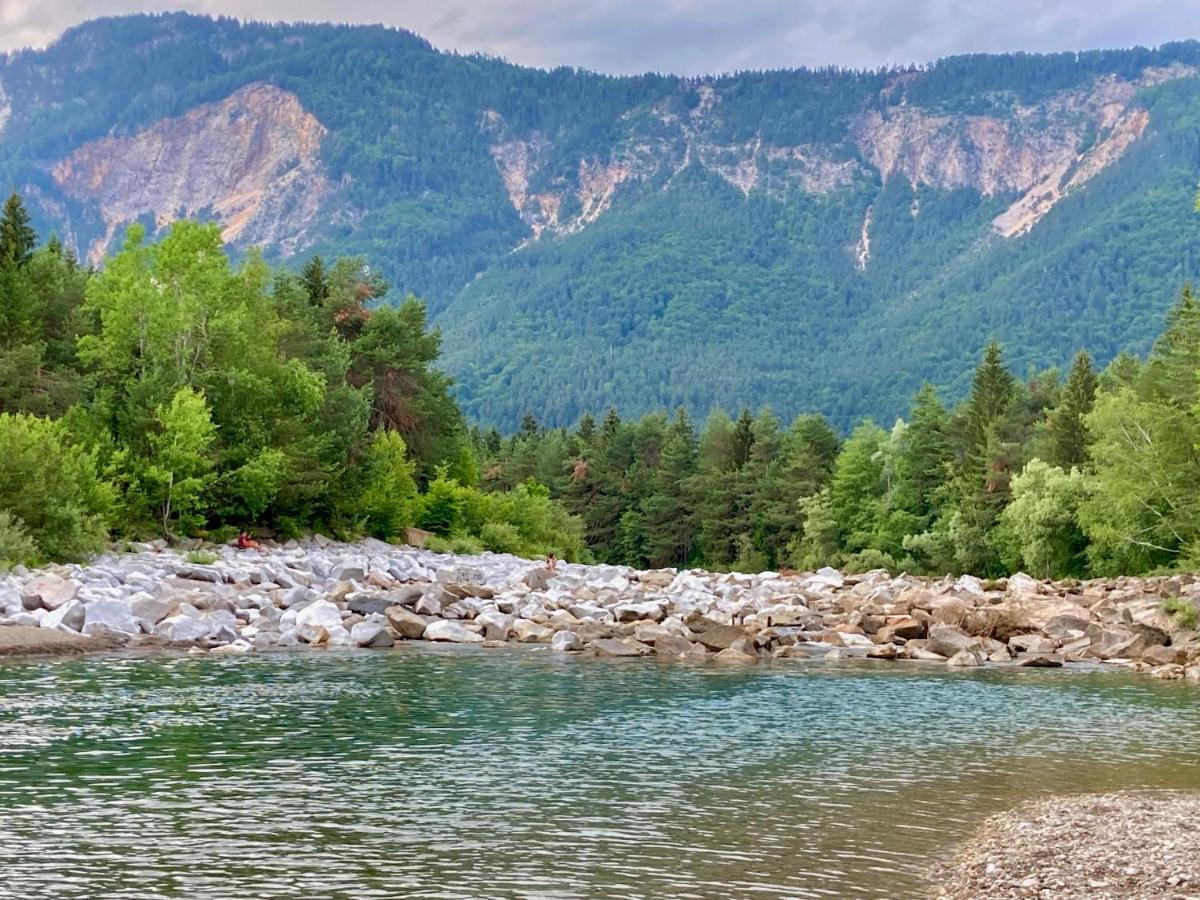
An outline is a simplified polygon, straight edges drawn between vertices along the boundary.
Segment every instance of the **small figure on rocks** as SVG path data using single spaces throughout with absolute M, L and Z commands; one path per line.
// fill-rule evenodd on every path
M 249 533 L 243 530 L 238 535 L 236 541 L 236 548 L 242 550 L 251 549 L 262 550 L 262 545 L 251 537 Z
M 551 552 L 547 555 L 545 569 L 550 572 L 556 572 L 557 562 L 555 553 Z

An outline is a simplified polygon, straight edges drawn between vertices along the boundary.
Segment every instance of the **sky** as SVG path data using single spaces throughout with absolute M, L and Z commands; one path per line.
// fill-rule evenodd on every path
M 1200 36 L 1200 0 L 813 0 L 173 0 L 0 0 L 0 51 L 49 43 L 64 29 L 92 17 L 143 11 L 179 10 L 269 20 L 308 20 L 383 23 L 416 31 L 443 49 L 492 54 L 520 64 L 542 66 L 571 65 L 610 73 L 657 72 L 700 74 L 752 69 L 829 65 L 864 67 L 927 61 L 957 53 L 1018 50 L 1043 51 L 1148 45 Z

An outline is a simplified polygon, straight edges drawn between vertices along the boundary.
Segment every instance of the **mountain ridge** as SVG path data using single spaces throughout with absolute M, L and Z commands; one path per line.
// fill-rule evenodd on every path
M 1192 274 L 1190 201 L 1198 170 L 1195 121 L 1200 43 L 1074 54 L 951 57 L 926 67 L 875 71 L 791 70 L 693 78 L 598 75 L 571 69 L 531 70 L 488 57 L 446 54 L 409 32 L 372 26 L 268 25 L 174 14 L 97 20 L 71 30 L 50 48 L 0 57 L 0 178 L 29 196 L 38 223 L 97 260 L 133 220 L 158 230 L 181 215 L 216 218 L 235 247 L 261 243 L 272 257 L 361 251 L 396 285 L 425 297 L 446 338 L 446 361 L 467 411 L 481 421 L 511 426 L 530 408 L 554 425 L 611 403 L 629 414 L 684 403 L 701 415 L 714 405 L 769 404 L 784 415 L 812 408 L 845 424 L 862 415 L 894 416 L 922 379 L 960 393 L 959 373 L 991 336 L 1013 343 L 1018 365 L 1060 365 L 1081 345 L 1105 359 L 1124 347 L 1144 350 L 1180 282 Z

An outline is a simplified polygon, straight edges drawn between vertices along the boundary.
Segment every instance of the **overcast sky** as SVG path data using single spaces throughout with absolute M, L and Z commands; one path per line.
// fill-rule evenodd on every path
M 821 0 L 173 0 L 0 0 L 0 50 L 44 45 L 70 25 L 98 15 L 170 9 L 265 19 L 302 19 L 384 23 L 417 31 L 441 48 L 487 52 L 519 63 L 543 66 L 569 64 L 607 72 L 655 71 L 694 74 L 744 69 L 825 65 L 862 66 L 926 61 L 956 53 L 1026 49 L 1032 51 L 1149 45 L 1200 36 L 1200 0 Z

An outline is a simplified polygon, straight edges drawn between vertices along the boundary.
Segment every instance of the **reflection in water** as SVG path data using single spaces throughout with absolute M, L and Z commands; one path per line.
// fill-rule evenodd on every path
M 390 653 L 313 652 L 244 658 L 108 657 L 0 664 L 0 897 L 527 897 L 904 896 L 913 894 L 932 855 L 969 832 L 982 816 L 1037 793 L 1137 787 L 1200 787 L 1200 690 L 1107 672 L 1004 670 L 958 673 L 937 666 L 782 662 L 740 671 L 639 660 L 568 659 L 545 652 L 404 648 Z

